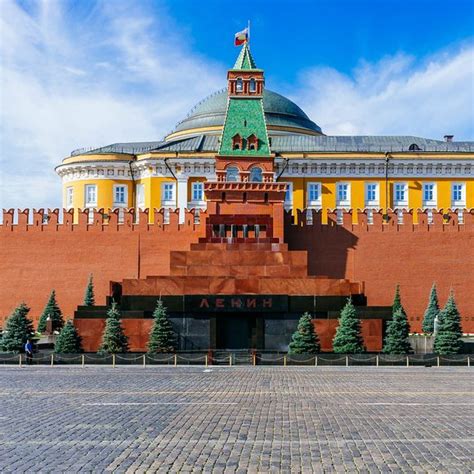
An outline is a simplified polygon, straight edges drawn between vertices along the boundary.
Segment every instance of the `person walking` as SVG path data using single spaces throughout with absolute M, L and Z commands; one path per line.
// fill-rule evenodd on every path
M 28 339 L 24 346 L 25 353 L 26 355 L 26 359 L 27 365 L 32 365 L 33 359 L 33 345 L 30 339 Z

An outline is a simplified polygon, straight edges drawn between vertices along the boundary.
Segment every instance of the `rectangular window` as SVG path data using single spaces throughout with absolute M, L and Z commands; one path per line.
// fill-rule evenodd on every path
M 466 203 L 465 194 L 465 184 L 463 183 L 452 183 L 451 187 L 452 191 L 452 194 L 451 205 L 453 208 L 460 207 L 465 207 Z
M 127 186 L 123 185 L 114 185 L 114 206 L 125 206 L 127 203 Z
M 337 183 L 336 186 L 336 203 L 337 207 L 350 207 L 351 203 L 350 194 L 350 184 L 348 183 Z
M 285 206 L 287 206 L 291 207 L 293 202 L 293 183 L 289 182 L 285 184 L 287 184 L 287 188 L 285 198 Z
M 285 196 L 285 202 L 292 202 L 292 183 L 287 183 L 287 188 Z
M 137 184 L 136 187 L 136 193 L 137 207 L 141 208 L 142 210 L 145 206 L 145 193 L 144 184 Z
M 168 183 L 163 183 L 162 190 L 162 201 L 164 201 L 168 204 L 174 204 L 175 198 L 175 183 L 167 182 Z
M 69 209 L 73 207 L 73 187 L 67 187 L 66 190 L 66 208 Z
M 365 206 L 368 207 L 375 207 L 379 206 L 379 187 L 378 183 L 365 183 Z
M 408 205 L 408 187 L 407 183 L 395 183 L 394 186 L 394 194 L 393 198 L 394 204 L 394 208 L 405 207 L 409 206 Z
M 437 207 L 436 185 L 435 183 L 423 183 L 423 206 L 426 207 Z
M 321 184 L 319 183 L 308 183 L 307 188 L 307 206 L 320 206 L 321 204 Z
M 97 206 L 97 186 L 95 185 L 86 185 L 85 188 L 85 205 L 86 207 Z
M 199 202 L 204 200 L 204 186 L 202 182 L 193 182 L 192 185 L 192 201 L 195 202 Z

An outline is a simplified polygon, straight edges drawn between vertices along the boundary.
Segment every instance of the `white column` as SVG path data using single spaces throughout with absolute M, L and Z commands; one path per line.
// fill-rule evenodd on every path
M 179 209 L 179 223 L 184 223 L 185 217 L 185 209 L 187 208 L 188 200 L 188 176 L 178 176 L 177 181 L 177 206 Z

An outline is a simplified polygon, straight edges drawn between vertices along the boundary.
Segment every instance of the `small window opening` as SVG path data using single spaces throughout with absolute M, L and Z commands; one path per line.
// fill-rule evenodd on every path
M 253 167 L 252 169 L 251 167 L 249 181 L 252 182 L 262 182 L 263 180 L 262 169 L 258 167 Z

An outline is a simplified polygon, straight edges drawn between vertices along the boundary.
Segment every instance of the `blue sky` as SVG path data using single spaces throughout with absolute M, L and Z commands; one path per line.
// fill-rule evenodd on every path
M 230 32 L 241 28 L 251 21 L 252 49 L 270 74 L 278 81 L 293 81 L 300 70 L 316 64 L 333 67 L 342 72 L 349 73 L 362 60 L 377 61 L 386 56 L 401 52 L 419 57 L 428 55 L 467 39 L 474 34 L 474 2 L 466 0 L 441 1 L 437 0 L 267 0 L 243 0 L 236 2 L 218 0 L 204 1 L 174 0 L 166 5 L 168 12 L 177 22 L 185 26 L 194 50 L 227 64 L 232 61 L 234 52 L 228 46 Z
M 102 145 L 119 141 L 158 140 L 176 124 L 198 100 L 225 86 L 225 70 L 232 64 L 239 50 L 233 46 L 233 34 L 251 21 L 251 47 L 258 65 L 265 69 L 268 87 L 294 99 L 327 134 L 415 135 L 441 139 L 445 133 L 453 133 L 458 140 L 474 140 L 474 2 L 461 0 L 442 1 L 430 0 L 233 1 L 203 0 L 144 1 L 132 0 L 0 0 L 0 207 L 52 207 L 61 205 L 60 181 L 52 169 L 75 148 Z

